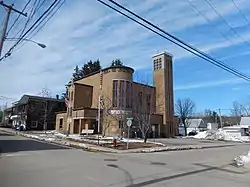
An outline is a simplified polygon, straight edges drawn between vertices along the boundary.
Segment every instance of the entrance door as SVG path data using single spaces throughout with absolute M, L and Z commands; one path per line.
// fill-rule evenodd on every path
M 81 133 L 79 131 L 80 126 L 80 122 L 79 119 L 75 119 L 74 122 L 74 132 L 72 133 L 77 134 Z

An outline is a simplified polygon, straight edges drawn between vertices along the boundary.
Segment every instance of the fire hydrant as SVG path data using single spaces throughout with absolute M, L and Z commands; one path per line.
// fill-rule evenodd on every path
M 117 145 L 117 141 L 116 137 L 113 141 L 114 147 L 118 146 Z

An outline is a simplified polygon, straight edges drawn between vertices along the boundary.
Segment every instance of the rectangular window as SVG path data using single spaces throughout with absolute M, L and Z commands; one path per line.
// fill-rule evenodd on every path
M 140 107 L 142 106 L 142 92 L 139 92 L 138 94 L 138 98 Z
M 115 80 L 113 82 L 113 88 L 112 99 L 112 103 L 113 107 L 117 107 L 118 103 L 117 104 L 118 96 L 118 82 L 119 81 Z
M 129 87 L 131 87 L 130 92 L 130 107 L 133 108 L 133 96 L 134 98 L 133 91 L 133 85 L 134 84 L 130 83 L 131 86 Z
M 132 86 L 131 82 L 127 81 L 126 84 L 126 108 L 132 108 L 131 105 L 131 100 L 132 96 L 131 91 L 132 87 L 130 86 Z
M 71 93 L 71 101 L 73 101 L 73 90 Z
M 120 100 L 119 107 L 121 108 L 125 108 L 125 81 L 121 80 L 120 82 L 119 97 L 119 102 Z
M 147 104 L 147 112 L 151 111 L 150 110 L 151 105 L 150 107 L 151 103 L 151 94 L 147 94 L 147 99 L 146 97 L 147 102 L 146 100 Z
M 119 128 L 123 128 L 123 121 L 120 121 L 119 119 Z
M 72 117 L 72 108 L 70 106 L 69 111 L 69 117 Z
M 62 129 L 63 127 L 63 118 L 61 118 L 59 124 L 59 128 Z
M 137 99 L 136 100 L 136 104 L 137 112 L 142 112 L 142 92 L 138 92 Z

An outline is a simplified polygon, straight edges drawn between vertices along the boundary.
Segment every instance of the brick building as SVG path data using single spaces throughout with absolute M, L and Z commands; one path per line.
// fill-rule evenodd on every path
M 172 56 L 165 52 L 153 56 L 153 86 L 143 84 L 133 81 L 134 68 L 123 66 L 117 66 L 109 67 L 93 73 L 73 82 L 68 85 L 68 99 L 69 99 L 67 112 L 57 114 L 56 127 L 57 130 L 63 132 L 68 132 L 74 134 L 78 134 L 85 130 L 92 129 L 96 133 L 98 132 L 97 127 L 99 95 L 101 97 L 100 132 L 106 135 L 122 135 L 126 130 L 126 118 L 131 117 L 134 119 L 130 134 L 140 136 L 139 123 L 149 119 L 149 123 L 155 125 L 155 135 L 159 137 L 171 137 L 176 135 L 176 129 L 174 123 L 173 92 Z

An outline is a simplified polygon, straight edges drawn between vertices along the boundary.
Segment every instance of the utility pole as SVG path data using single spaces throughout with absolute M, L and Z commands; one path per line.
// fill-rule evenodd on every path
M 219 116 L 220 124 L 221 128 L 223 128 L 221 115 L 221 109 L 217 109 L 219 110 Z
M 99 144 L 99 138 L 100 140 L 99 136 L 100 132 L 101 118 L 101 109 L 102 95 L 102 89 L 103 77 L 103 73 L 104 72 L 100 71 L 100 87 L 98 99 L 98 116 L 97 118 L 98 122 L 97 120 L 98 124 L 98 128 L 97 126 L 98 130 L 97 128 L 98 132 L 98 146 Z
M 43 127 L 46 135 L 47 125 L 48 111 L 48 101 L 45 101 L 45 106 L 44 119 L 44 127 Z
M 27 13 L 24 13 L 12 7 L 14 7 L 14 4 L 8 5 L 4 3 L 4 2 L 0 0 L 0 5 L 1 5 L 5 8 L 7 12 L 6 11 L 6 16 L 4 21 L 3 24 L 2 33 L 0 37 L 0 58 L 1 56 L 1 55 L 3 47 L 4 41 L 6 36 L 6 32 L 8 25 L 9 20 L 11 12 L 13 11 L 18 13 L 26 17 L 27 17 Z

